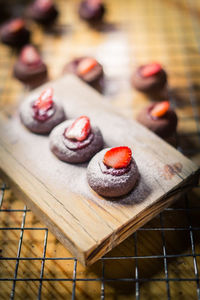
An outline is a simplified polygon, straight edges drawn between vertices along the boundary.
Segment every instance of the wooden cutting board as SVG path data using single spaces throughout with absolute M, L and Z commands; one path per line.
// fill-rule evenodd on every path
M 86 176 L 87 164 L 73 165 L 59 161 L 50 151 L 48 137 L 30 133 L 20 122 L 18 115 L 19 99 L 8 108 L 1 109 L 0 116 L 0 166 L 2 174 L 28 204 L 28 205 L 66 247 L 85 265 L 91 264 L 122 241 L 137 229 L 171 203 L 179 192 L 192 187 L 198 180 L 199 169 L 196 165 L 176 150 L 138 123 L 132 120 L 125 119 L 115 112 L 112 106 L 102 96 L 73 76 L 68 75 L 48 84 L 53 87 L 57 96 L 63 104 L 68 118 L 72 118 L 85 114 L 91 118 L 91 122 L 99 126 L 103 134 L 105 145 L 109 147 L 123 145 L 129 146 L 137 163 L 141 176 L 138 186 L 130 195 L 124 197 L 117 201 L 109 201 L 99 196 L 90 189 L 87 183 Z M 38 92 L 36 89 L 24 98 L 29 97 Z

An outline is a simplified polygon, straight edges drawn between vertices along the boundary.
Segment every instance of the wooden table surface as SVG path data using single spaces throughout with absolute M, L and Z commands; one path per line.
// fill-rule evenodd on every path
M 165 211 L 91 267 L 85 268 L 75 261 L 71 255 L 39 221 L 36 216 L 24 206 L 23 199 L 19 199 L 8 189 L 0 191 L 0 201 L 3 197 L 0 215 L 0 299 L 9 299 L 12 290 L 14 299 L 36 299 L 41 293 L 42 299 L 70 299 L 75 296 L 79 299 L 198 299 L 197 291 L 199 287 L 200 249 L 199 241 L 200 237 L 199 219 L 200 207 L 199 201 L 200 189 L 196 187 L 191 193 L 181 198 L 172 208 Z M 199 57 L 200 43 L 199 22 L 200 6 L 197 1 L 159 0 L 106 0 L 107 10 L 106 21 L 101 31 L 95 31 L 79 20 L 76 13 L 78 1 L 60 0 L 57 4 L 61 13 L 58 23 L 53 32 L 44 32 L 37 24 L 29 23 L 33 33 L 32 42 L 39 46 L 45 60 L 49 64 L 50 75 L 52 79 L 60 75 L 64 63 L 76 55 L 92 54 L 104 64 L 106 79 L 106 85 L 104 93 L 110 103 L 119 109 L 125 117 L 134 118 L 138 111 L 151 101 L 130 88 L 129 78 L 134 67 L 138 64 L 150 61 L 161 61 L 169 74 L 170 101 L 177 111 L 179 119 L 177 145 L 180 150 L 198 164 L 200 159 L 200 76 L 200 62 Z M 16 58 L 14 51 L 0 45 L 0 109 L 9 111 L 9 106 L 15 98 L 23 95 L 24 87 L 12 77 L 12 68 Z

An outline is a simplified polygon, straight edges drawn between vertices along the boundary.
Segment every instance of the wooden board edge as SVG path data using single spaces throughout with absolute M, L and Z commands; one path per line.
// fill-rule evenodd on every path
M 99 245 L 85 251 L 79 249 L 66 236 L 62 229 L 55 224 L 53 220 L 48 220 L 44 212 L 41 211 L 39 207 L 35 205 L 26 193 L 20 189 L 20 188 L 12 179 L 8 177 L 4 171 L 0 167 L 0 175 L 3 180 L 11 187 L 17 196 L 17 197 L 21 197 L 28 206 L 33 212 L 49 229 L 56 237 L 78 260 L 83 266 L 90 266 L 112 249 L 119 244 L 138 229 L 159 213 L 165 208 L 169 206 L 173 202 L 178 199 L 181 194 L 189 190 L 193 187 L 198 184 L 200 169 L 193 173 L 187 178 L 172 190 L 163 198 L 159 199 L 156 203 L 157 204 L 153 203 L 154 209 L 150 210 L 151 206 L 147 207 L 143 212 L 136 217 L 129 221 L 125 226 L 120 228 L 112 234 L 108 236 L 103 240 L 99 244 Z
M 199 168 L 172 190 L 164 197 L 160 199 L 155 203 L 155 202 L 150 206 L 146 208 L 143 212 L 136 217 L 131 220 L 122 228 L 120 228 L 111 235 L 105 238 L 99 245 L 99 246 L 92 249 L 86 253 L 85 262 L 86 267 L 91 265 L 112 249 L 123 241 L 129 236 L 134 233 L 137 229 L 141 227 L 162 211 L 163 209 L 168 207 L 174 202 L 180 198 L 183 194 L 190 190 L 194 187 L 198 185 L 199 178 L 200 174 L 200 168 Z M 151 209 L 153 205 L 156 208 Z

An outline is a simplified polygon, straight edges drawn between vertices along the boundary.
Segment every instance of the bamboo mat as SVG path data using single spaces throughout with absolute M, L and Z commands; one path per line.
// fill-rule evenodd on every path
M 200 237 L 199 215 L 200 211 L 199 197 L 200 191 L 198 187 L 188 195 L 184 195 L 172 208 L 167 209 L 99 261 L 89 268 L 82 267 L 70 254 L 24 205 L 22 199 L 17 199 L 10 189 L 0 190 L 0 202 L 3 198 L 0 214 L 0 299 L 37 299 L 39 295 L 43 299 L 156 299 L 199 299 Z M 52 79 L 60 75 L 64 63 L 77 55 L 91 54 L 101 61 L 104 66 L 106 75 L 106 85 L 104 93 L 110 103 L 119 109 L 124 116 L 134 118 L 138 111 L 148 104 L 151 100 L 131 89 L 129 80 L 132 70 L 136 65 L 150 61 L 161 61 L 169 74 L 170 101 L 177 111 L 179 119 L 177 142 L 178 149 L 198 163 L 200 159 L 200 63 L 199 55 L 200 45 L 199 21 L 200 9 L 199 1 L 173 0 L 106 0 L 107 12 L 106 19 L 101 31 L 95 31 L 79 20 L 76 13 L 78 1 L 61 0 L 57 2 L 61 14 L 58 23 L 54 29 L 54 33 L 42 31 L 36 24 L 30 23 L 33 33 L 33 43 L 39 46 L 45 60 L 49 64 L 50 75 Z M 25 88 L 12 77 L 12 67 L 16 57 L 14 52 L 1 44 L 0 49 L 0 109 L 9 110 L 9 104 L 17 97 L 22 97 Z

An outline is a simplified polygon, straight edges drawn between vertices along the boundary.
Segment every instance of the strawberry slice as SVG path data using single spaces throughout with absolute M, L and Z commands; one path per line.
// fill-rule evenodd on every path
M 150 113 L 151 115 L 152 116 L 158 118 L 156 117 L 161 117 L 165 115 L 169 109 L 170 107 L 170 105 L 168 101 L 164 101 L 162 102 L 161 102 L 155 105 L 153 108 Z
M 72 125 L 65 130 L 64 136 L 69 139 L 74 139 L 78 141 L 82 141 L 86 139 L 89 134 L 91 130 L 90 119 L 86 116 L 82 116 L 78 118 L 72 123 Z
M 20 60 L 25 64 L 30 65 L 34 65 L 38 64 L 41 60 L 40 56 L 36 49 L 32 45 L 28 45 L 24 47 L 23 48 L 20 55 Z
M 53 103 L 53 89 L 51 88 L 47 88 L 47 89 L 43 91 L 37 100 L 35 101 L 34 106 L 36 108 L 39 110 L 46 111 L 52 107 Z
M 13 20 L 9 23 L 8 27 L 10 32 L 16 32 L 22 29 L 25 25 L 25 23 L 23 19 L 18 18 Z
M 95 59 L 91 58 L 86 58 L 82 60 L 81 60 L 79 64 L 78 63 L 77 71 L 78 75 L 82 76 L 86 74 L 91 70 L 97 65 L 97 61 Z
M 132 155 L 132 152 L 130 148 L 125 146 L 122 146 L 118 147 L 112 148 L 105 153 L 103 161 L 106 166 L 111 167 L 117 169 L 122 168 L 126 168 L 130 163 Z
M 157 74 L 158 73 L 162 70 L 162 66 L 158 63 L 153 63 L 146 65 L 142 67 L 140 72 L 141 72 L 142 77 L 150 77 Z

